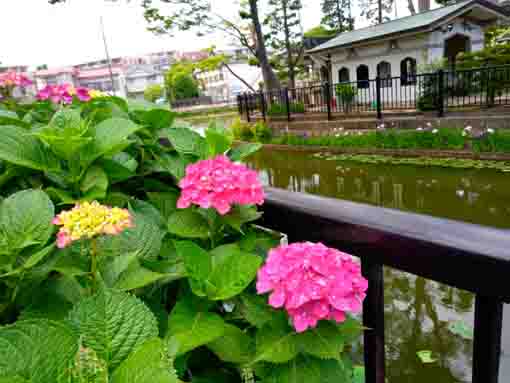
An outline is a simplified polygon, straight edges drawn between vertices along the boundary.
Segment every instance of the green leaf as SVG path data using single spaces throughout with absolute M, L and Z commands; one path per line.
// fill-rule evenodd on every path
M 364 383 L 366 382 L 365 377 L 365 370 L 364 366 L 354 366 L 353 373 L 353 382 L 351 383 Z
M 108 176 L 102 168 L 98 166 L 91 166 L 88 170 L 82 180 L 80 188 L 82 192 L 92 200 L 96 199 L 100 199 L 105 198 L 108 187 Z
M 206 311 L 199 308 L 188 299 L 183 299 L 176 304 L 169 317 L 168 326 L 169 330 L 166 338 L 167 344 L 178 344 L 178 355 L 181 355 L 200 346 L 207 344 L 215 340 L 224 334 L 225 328 L 225 322 L 218 314 Z
M 98 240 L 98 253 L 102 256 L 116 256 L 120 254 L 136 253 L 139 259 L 154 259 L 158 257 L 161 247 L 162 239 L 165 234 L 154 217 L 149 214 L 132 212 L 134 227 L 124 231 L 120 234 L 116 236 L 107 236 L 103 237 Z
M 448 328 L 452 334 L 458 335 L 465 339 L 470 340 L 474 339 L 474 331 L 472 327 L 468 326 L 465 322 L 461 321 L 453 321 L 455 322 L 451 322 L 448 324 Z
M 3 125 L 11 125 L 18 126 L 25 129 L 30 128 L 30 125 L 24 121 L 19 119 L 18 115 L 14 112 L 6 110 L 1 110 L 0 108 L 0 126 Z
M 351 343 L 359 339 L 363 332 L 364 328 L 359 319 L 348 315 L 345 321 L 340 324 L 336 325 L 340 332 L 342 338 L 345 344 Z
M 173 176 L 177 180 L 182 179 L 185 175 L 185 171 L 186 167 L 190 162 L 188 159 L 177 153 L 164 153 L 156 158 L 151 164 L 150 169 L 151 171 L 161 173 L 168 173 Z
M 101 122 L 92 129 L 91 133 L 94 138 L 88 153 L 85 157 L 87 162 L 91 162 L 104 155 L 113 155 L 121 151 L 130 144 L 128 137 L 139 130 L 142 127 L 127 119 L 114 117 Z
M 257 206 L 237 205 L 234 209 L 222 218 L 226 223 L 237 231 L 241 231 L 242 225 L 250 222 L 258 220 L 262 215 L 262 213 L 257 211 Z
M 169 128 L 171 127 L 176 116 L 176 113 L 165 109 L 156 108 L 146 111 L 140 111 L 138 114 L 142 123 L 147 127 L 153 132 L 162 129 Z
M 214 294 L 208 294 L 209 298 L 215 300 L 223 300 L 228 299 L 239 294 L 253 281 L 262 262 L 261 258 L 252 254 L 243 252 L 236 246 L 223 249 L 220 263 L 217 262 L 218 256 L 213 256 L 213 261 L 214 265 L 213 270 L 208 280 L 212 285 L 216 287 Z
M 70 204 L 74 204 L 76 200 L 73 197 L 67 190 L 62 189 L 53 187 L 45 188 L 45 192 L 54 200 L 60 201 L 60 204 L 64 204 L 65 205 Z
M 8 377 L 25 376 L 29 383 L 44 383 L 61 381 L 67 374 L 67 369 L 73 360 L 78 348 L 78 337 L 69 327 L 62 323 L 45 320 L 31 320 L 18 322 L 13 325 L 0 328 L 0 377 Z
M 53 226 L 51 222 L 54 216 L 54 208 L 53 204 L 47 195 L 42 191 L 29 189 L 14 194 L 1 202 L 0 209 L 0 243 L 5 243 L 7 247 L 11 251 L 19 250 L 32 245 L 43 245 L 47 243 L 53 231 Z
M 151 192 L 147 193 L 149 200 L 160 212 L 167 221 L 173 213 L 177 210 L 176 204 L 179 197 L 179 193 L 177 192 Z
M 193 242 L 189 241 L 177 241 L 174 243 L 178 256 L 183 260 L 187 272 L 190 278 L 195 279 L 201 282 L 208 279 L 212 268 L 212 261 L 211 256 L 209 253 Z
M 20 268 L 16 269 L 19 273 L 30 269 L 37 265 L 39 263 L 50 254 L 52 253 L 55 248 L 55 246 L 56 245 L 52 244 L 40 250 L 33 253 L 23 264 Z M 10 276 L 14 273 L 9 273 Z
M 309 357 L 300 356 L 286 364 L 278 366 L 272 369 L 270 375 L 265 377 L 261 383 L 352 383 L 352 378 L 348 373 L 341 361 L 331 360 L 322 360 Z
M 189 154 L 194 155 L 200 157 L 204 157 L 207 150 L 207 147 L 205 139 L 197 133 L 187 128 L 181 127 L 179 128 L 175 128 L 165 129 L 163 132 L 170 141 L 172 145 L 176 151 L 182 154 Z
M 230 151 L 229 156 L 232 161 L 240 161 L 250 156 L 255 153 L 261 149 L 263 145 L 259 143 L 246 143 L 237 146 Z
M 241 308 L 241 312 L 244 318 L 249 323 L 254 326 L 260 329 L 266 324 L 272 321 L 278 315 L 284 315 L 282 311 L 278 311 L 271 308 L 267 303 L 267 298 L 262 296 L 253 295 L 248 293 L 244 293 L 246 294 L 241 295 L 241 299 L 242 303 Z
M 55 154 L 60 157 L 69 160 L 79 152 L 81 148 L 94 140 L 88 134 L 88 124 L 84 121 L 82 121 L 79 110 L 66 108 L 55 113 L 48 126 L 38 131 L 34 134 L 48 145 Z
M 165 347 L 161 339 L 155 338 L 148 341 L 136 349 L 114 372 L 111 379 L 111 383 L 177 383 L 178 381 L 175 371 L 170 364 L 167 356 Z
M 110 370 L 114 369 L 124 361 L 135 349 L 146 341 L 158 335 L 157 321 L 151 311 L 140 300 L 128 294 L 108 290 L 104 290 L 91 297 L 84 299 L 77 304 L 69 316 L 69 321 L 81 335 L 85 346 L 91 348 L 107 363 Z
M 335 324 L 325 321 L 320 321 L 317 327 L 308 330 L 302 333 L 296 335 L 296 342 L 301 352 L 307 354 L 323 359 L 336 359 L 340 360 L 344 345 L 343 339 L 338 328 Z
M 285 363 L 295 358 L 299 351 L 295 338 L 296 333 L 288 325 L 280 324 L 277 326 L 273 326 L 267 325 L 257 331 L 256 338 L 256 355 L 253 363 L 263 361 L 274 363 Z
M 128 291 L 143 287 L 164 279 L 167 283 L 179 279 L 183 278 L 187 275 L 183 269 L 175 268 L 174 272 L 162 273 L 155 272 L 140 265 L 139 259 L 135 259 L 121 275 L 115 284 L 113 288 L 123 291 Z
M 100 162 L 101 166 L 108 176 L 112 183 L 124 181 L 136 175 L 136 170 L 138 167 L 138 163 L 132 156 L 125 152 L 121 152 L 116 154 L 111 158 L 105 158 Z
M 201 215 L 189 209 L 175 211 L 170 217 L 168 221 L 168 229 L 170 233 L 185 238 L 208 238 L 210 235 L 210 229 L 207 220 Z
M 58 171 L 60 167 L 57 159 L 38 139 L 22 128 L 14 126 L 2 126 L 2 133 L 0 136 L 0 160 L 20 166 L 42 171 Z
M 426 364 L 430 364 L 435 362 L 438 360 L 434 358 L 432 358 L 432 351 L 428 350 L 421 350 L 422 351 L 418 351 L 416 354 L 422 363 Z
M 241 364 L 247 363 L 253 358 L 255 349 L 253 339 L 248 335 L 237 327 L 229 324 L 225 324 L 224 334 L 206 346 L 213 351 L 221 360 L 232 363 Z
M 226 153 L 230 148 L 231 144 L 231 140 L 224 134 L 213 129 L 209 128 L 205 132 L 206 136 L 206 140 L 208 148 L 208 156 L 211 157 L 222 154 Z

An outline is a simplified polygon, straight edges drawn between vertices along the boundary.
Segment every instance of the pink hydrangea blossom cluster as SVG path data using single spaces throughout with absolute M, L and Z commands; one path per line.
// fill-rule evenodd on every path
M 37 99 L 42 100 L 49 100 L 57 104 L 70 104 L 73 100 L 73 96 L 76 96 L 80 101 L 87 102 L 92 98 L 89 89 L 82 87 L 76 88 L 70 84 L 63 84 L 59 85 L 47 85 L 37 93 Z
M 33 83 L 29 78 L 22 74 L 17 73 L 12 71 L 0 74 L 0 87 L 21 87 L 23 88 L 29 86 Z
M 233 162 L 227 157 L 222 154 L 212 159 L 204 160 L 187 166 L 185 176 L 179 183 L 182 192 L 177 204 L 177 208 L 186 208 L 193 204 L 197 205 L 203 208 L 215 208 L 222 216 L 230 212 L 232 204 L 247 205 L 257 204 L 260 205 L 264 202 L 264 192 L 256 172 L 248 168 L 243 164 Z
M 270 292 L 269 303 L 272 307 L 279 308 L 284 307 L 292 319 L 293 324 L 297 332 L 302 332 L 309 328 L 315 327 L 319 320 L 334 320 L 340 323 L 345 321 L 347 313 L 360 314 L 368 285 L 367 280 L 361 276 L 361 266 L 354 261 L 351 255 L 327 247 L 320 243 L 306 242 L 280 246 L 271 250 L 263 267 L 259 270 L 256 287 L 259 294 Z

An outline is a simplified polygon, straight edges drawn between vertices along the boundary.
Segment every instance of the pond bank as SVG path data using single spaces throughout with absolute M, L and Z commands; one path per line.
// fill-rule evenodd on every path
M 510 153 L 496 153 L 484 152 L 480 153 L 467 150 L 438 150 L 416 149 L 405 149 L 357 148 L 351 148 L 327 146 L 270 144 L 263 144 L 264 150 L 269 150 L 317 153 L 343 154 L 358 155 L 379 155 L 403 158 L 429 157 L 432 158 L 445 158 L 468 159 L 478 160 L 501 161 L 510 161 Z M 242 144 L 242 141 L 237 142 Z

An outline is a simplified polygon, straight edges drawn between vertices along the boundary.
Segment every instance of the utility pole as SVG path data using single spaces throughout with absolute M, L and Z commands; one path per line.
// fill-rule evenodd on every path
M 378 0 L 378 23 L 381 24 L 383 20 L 382 13 L 382 0 Z
M 101 29 L 104 47 L 107 61 L 109 70 L 110 78 L 112 85 L 112 89 L 114 97 L 116 95 L 114 78 L 113 73 L 112 65 L 108 49 L 104 25 L 103 18 L 101 15 L 100 20 Z

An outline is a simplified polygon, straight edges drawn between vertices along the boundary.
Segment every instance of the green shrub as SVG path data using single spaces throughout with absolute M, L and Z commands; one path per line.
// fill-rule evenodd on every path
M 357 88 L 349 84 L 336 84 L 336 93 L 339 104 L 345 112 L 349 112 L 355 97 L 358 93 Z
M 259 121 L 254 125 L 253 129 L 255 138 L 257 142 L 266 143 L 270 142 L 272 138 L 272 131 L 263 121 Z
M 263 143 L 267 143 L 271 141 L 272 137 L 272 132 L 270 128 L 262 121 L 257 122 L 256 124 L 253 124 L 246 122 L 240 120 L 242 119 L 238 118 L 233 121 L 230 127 L 233 137 L 238 140 L 245 141 L 255 141 Z

